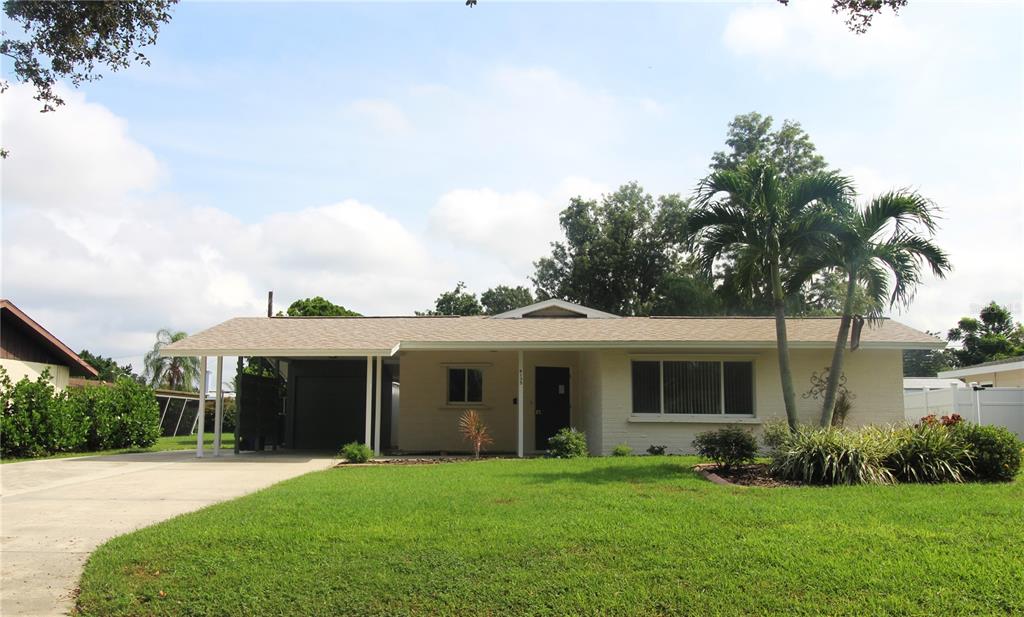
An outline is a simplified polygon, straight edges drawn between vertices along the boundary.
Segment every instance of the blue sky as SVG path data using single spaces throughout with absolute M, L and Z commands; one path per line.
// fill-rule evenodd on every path
M 39 115 L 23 86 L 2 95 L 4 143 L 14 154 L 3 165 L 3 293 L 75 347 L 128 359 L 140 356 L 160 326 L 194 331 L 233 315 L 261 313 L 268 288 L 283 302 L 318 293 L 365 313 L 406 313 L 428 306 L 439 291 L 465 279 L 476 292 L 498 283 L 525 284 L 533 262 L 558 235 L 557 214 L 572 194 L 596 195 L 634 179 L 652 191 L 688 193 L 701 178 L 733 115 L 753 110 L 802 122 L 828 161 L 852 175 L 865 195 L 896 187 L 915 187 L 945 209 L 940 240 L 951 251 L 957 270 L 946 282 L 927 281 L 911 309 L 894 316 L 919 328 L 945 329 L 992 298 L 1023 312 L 1022 155 L 1022 4 L 912 2 L 898 17 L 883 16 L 866 36 L 851 35 L 823 2 L 703 3 L 523 4 L 484 0 L 472 10 L 460 3 L 182 3 L 148 54 L 153 64 L 117 73 L 68 94 L 68 105 L 55 114 Z

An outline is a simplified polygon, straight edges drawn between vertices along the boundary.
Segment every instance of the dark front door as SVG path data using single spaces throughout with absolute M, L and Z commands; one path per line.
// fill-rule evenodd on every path
M 535 372 L 535 446 L 537 450 L 546 450 L 548 446 L 548 440 L 559 430 L 570 426 L 570 372 L 568 368 L 562 367 L 536 367 Z

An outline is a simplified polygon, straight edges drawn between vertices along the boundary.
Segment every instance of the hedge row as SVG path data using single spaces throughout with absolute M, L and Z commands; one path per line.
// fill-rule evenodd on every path
M 5 371 L 0 367 L 0 456 L 6 458 L 42 456 L 62 452 L 89 451 L 152 446 L 159 436 L 159 407 L 151 389 L 128 378 L 121 377 L 110 387 L 69 388 L 63 392 L 55 392 L 47 370 L 35 381 L 24 378 L 14 384 Z

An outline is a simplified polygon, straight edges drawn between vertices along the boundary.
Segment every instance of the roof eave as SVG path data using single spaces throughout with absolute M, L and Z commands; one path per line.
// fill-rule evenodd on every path
M 235 356 L 272 357 L 306 357 L 315 358 L 338 357 L 393 356 L 400 351 L 491 350 L 570 350 L 615 349 L 775 349 L 775 341 L 464 341 L 458 342 L 406 341 L 389 348 L 346 348 L 324 349 L 282 348 L 217 348 L 207 347 L 185 348 L 163 347 L 159 354 L 164 357 Z M 861 342 L 862 349 L 888 350 L 941 349 L 946 343 L 904 342 L 884 342 Z M 833 343 L 829 341 L 790 341 L 790 349 L 832 349 Z
M 976 366 L 950 370 L 937 373 L 938 377 L 949 378 L 954 378 L 967 377 L 975 375 L 994 373 L 999 373 L 1016 370 L 1024 370 L 1024 361 L 1008 363 Z
M 84 376 L 99 377 L 99 372 L 59 339 L 15 305 L 9 299 L 0 299 L 0 309 L 8 311 L 25 326 L 49 344 L 59 355 L 63 355 L 67 361 L 72 376 Z
M 389 356 L 393 354 L 392 349 L 387 348 L 375 349 L 312 349 L 290 348 L 243 348 L 239 347 L 229 348 L 181 348 L 163 347 L 158 354 L 163 357 L 206 357 L 229 356 L 260 357 L 313 357 L 317 358 L 340 357 Z
M 491 349 L 527 350 L 534 349 L 568 350 L 587 349 L 625 349 L 638 348 L 663 349 L 776 349 L 775 341 L 530 341 L 522 342 L 476 341 L 454 342 L 408 341 L 399 344 L 396 350 L 468 350 Z M 865 349 L 890 350 L 941 349 L 946 345 L 942 342 L 931 343 L 925 342 L 881 342 L 862 342 L 860 347 Z M 835 344 L 831 341 L 790 341 L 789 346 L 794 349 L 831 349 Z

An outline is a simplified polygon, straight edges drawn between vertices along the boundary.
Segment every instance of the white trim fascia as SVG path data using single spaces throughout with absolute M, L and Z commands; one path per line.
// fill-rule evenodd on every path
M 678 350 L 693 349 L 776 349 L 775 341 L 567 341 L 563 342 L 479 341 L 462 342 L 406 341 L 389 348 L 367 349 L 322 349 L 232 348 L 160 349 L 160 357 L 239 356 L 310 358 L 383 356 L 392 357 L 400 351 L 417 350 L 543 350 L 630 349 Z M 861 342 L 860 349 L 887 350 L 945 349 L 945 342 L 934 343 L 884 342 Z M 790 349 L 833 349 L 833 342 L 791 342 Z M 989 370 L 980 372 L 997 372 Z
M 394 353 L 392 349 L 385 348 L 379 349 L 303 349 L 299 348 L 291 349 L 254 349 L 230 348 L 218 349 L 214 348 L 196 349 L 170 349 L 164 348 L 160 350 L 160 357 L 224 356 L 286 357 L 292 358 L 311 357 L 336 357 L 341 358 L 356 357 L 363 358 L 367 356 L 390 356 Z
M 984 366 L 966 367 L 964 368 L 938 372 L 937 376 L 941 378 L 953 378 L 966 377 L 974 375 L 1005 372 L 1024 369 L 1024 361 L 1013 362 Z
M 652 341 L 577 341 L 555 342 L 499 342 L 495 341 L 459 342 L 435 342 L 409 341 L 400 343 L 398 347 L 398 351 L 423 350 L 498 350 L 502 349 L 519 350 L 633 349 L 654 349 L 661 350 L 694 349 L 776 349 L 775 341 L 744 342 L 740 341 L 682 341 L 678 342 Z M 862 342 L 859 348 L 883 350 L 932 349 L 944 349 L 945 343 L 930 344 L 925 343 L 878 342 Z M 834 345 L 830 342 L 789 342 L 791 349 L 832 349 Z

